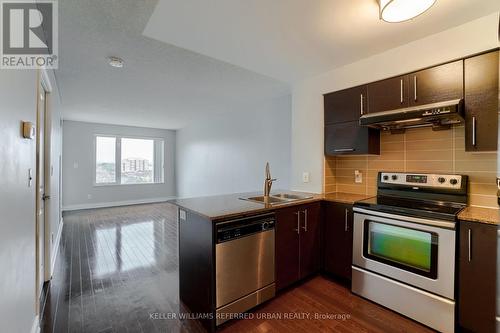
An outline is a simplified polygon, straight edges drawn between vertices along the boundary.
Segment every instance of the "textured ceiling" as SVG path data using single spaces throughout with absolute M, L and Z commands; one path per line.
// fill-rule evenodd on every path
M 500 10 L 500 0 L 438 0 L 430 10 L 410 22 L 391 24 L 378 20 L 378 0 L 242 0 L 160 0 L 144 32 L 147 36 L 203 54 L 288 82 L 294 82 L 308 76 L 315 75 L 447 29 Z
M 142 33 L 156 5 L 156 0 L 59 0 L 60 64 L 56 73 L 61 92 L 65 119 L 149 127 L 176 129 L 184 126 L 201 115 L 225 112 L 238 112 L 242 105 L 247 105 L 290 93 L 287 84 L 224 62 L 145 37 Z M 125 67 L 121 69 L 112 68 L 107 64 L 106 57 L 116 55 L 125 59 Z
M 61 92 L 65 119 L 173 129 L 182 128 L 198 117 L 219 113 L 240 111 L 242 105 L 247 106 L 290 93 L 290 85 L 308 76 L 323 72 L 499 10 L 500 0 L 439 0 L 430 11 L 407 23 L 391 24 L 378 21 L 376 0 L 96 0 L 59 0 L 60 64 L 56 73 Z M 112 55 L 121 56 L 125 61 L 125 67 L 120 69 L 111 68 L 105 58 Z

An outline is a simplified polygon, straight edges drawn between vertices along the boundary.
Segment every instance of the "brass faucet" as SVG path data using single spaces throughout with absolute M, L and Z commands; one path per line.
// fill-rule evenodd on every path
M 266 177 L 264 183 L 264 197 L 269 197 L 271 191 L 272 183 L 277 180 L 276 179 L 272 179 L 271 176 L 269 164 L 269 162 L 267 162 L 266 165 L 265 174 L 266 172 Z

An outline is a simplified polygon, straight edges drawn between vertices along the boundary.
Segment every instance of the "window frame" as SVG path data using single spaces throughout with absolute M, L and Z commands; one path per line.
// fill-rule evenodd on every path
M 93 137 L 93 156 L 92 179 L 92 183 L 94 187 L 111 186 L 125 186 L 148 185 L 152 185 L 165 184 L 165 139 L 161 137 L 146 136 L 128 135 L 100 134 L 96 132 Z M 145 183 L 121 183 L 121 146 L 123 138 L 128 139 L 134 139 L 151 140 L 154 142 L 153 169 L 153 182 Z M 97 163 L 96 165 L 97 143 L 97 137 L 110 137 L 115 138 L 115 182 L 105 183 L 97 183 L 96 180 Z

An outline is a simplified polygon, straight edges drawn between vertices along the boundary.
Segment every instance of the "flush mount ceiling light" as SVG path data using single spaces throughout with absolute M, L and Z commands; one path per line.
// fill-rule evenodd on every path
M 409 20 L 423 13 L 429 9 L 437 0 L 378 0 L 380 8 L 380 19 L 390 23 L 401 22 Z
M 124 66 L 124 62 L 122 58 L 112 56 L 107 58 L 108 60 L 109 65 L 116 68 L 121 68 Z

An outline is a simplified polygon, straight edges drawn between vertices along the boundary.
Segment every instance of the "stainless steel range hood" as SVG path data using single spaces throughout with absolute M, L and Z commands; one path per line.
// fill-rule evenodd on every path
M 393 132 L 400 132 L 408 128 L 432 126 L 434 130 L 448 129 L 452 124 L 464 123 L 464 114 L 463 99 L 457 99 L 448 101 L 411 107 L 387 111 L 366 114 L 360 117 L 360 125 L 385 130 L 390 130 Z

